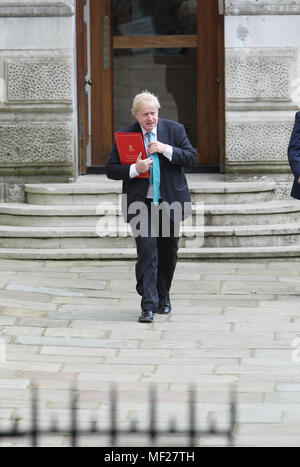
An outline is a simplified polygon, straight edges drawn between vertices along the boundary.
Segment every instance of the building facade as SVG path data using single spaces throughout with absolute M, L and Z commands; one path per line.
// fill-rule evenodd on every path
M 162 1 L 131 0 L 71 0 L 60 2 L 45 0 L 16 2 L 7 0 L 0 3 L 0 201 L 23 202 L 25 183 L 67 183 L 80 175 L 102 172 L 116 130 L 131 122 L 130 105 L 136 92 L 149 88 L 161 98 L 163 116 L 181 121 L 185 126 L 192 143 L 198 150 L 199 172 L 211 171 L 224 173 L 227 180 L 277 180 L 279 198 L 288 198 L 291 176 L 286 153 L 295 114 L 300 104 L 300 0 L 168 0 Z

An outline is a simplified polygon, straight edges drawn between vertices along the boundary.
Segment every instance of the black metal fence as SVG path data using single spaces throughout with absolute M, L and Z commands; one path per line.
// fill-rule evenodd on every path
M 125 430 L 118 427 L 117 410 L 118 405 L 117 398 L 117 391 L 115 387 L 111 387 L 110 398 L 110 422 L 108 428 L 101 428 L 96 420 L 91 420 L 90 428 L 86 429 L 80 429 L 77 409 L 78 403 L 78 392 L 76 388 L 70 390 L 70 427 L 68 430 L 64 429 L 59 429 L 55 421 L 48 429 L 39 428 L 39 392 L 36 386 L 31 393 L 31 428 L 26 430 L 19 429 L 19 419 L 14 420 L 12 426 L 11 430 L 3 431 L 0 430 L 0 441 L 4 439 L 12 439 L 31 438 L 31 447 L 38 447 L 41 439 L 45 436 L 56 436 L 61 435 L 70 437 L 70 447 L 77 447 L 81 437 L 108 437 L 110 446 L 114 447 L 122 437 L 131 435 L 145 437 L 148 441 L 150 446 L 155 446 L 157 441 L 162 437 L 166 436 L 173 439 L 178 436 L 185 438 L 189 447 L 194 447 L 199 446 L 202 438 L 207 436 L 220 437 L 226 439 L 228 447 L 233 447 L 237 418 L 236 398 L 235 391 L 231 390 L 230 394 L 229 409 L 229 421 L 227 429 L 218 429 L 215 422 L 211 419 L 206 430 L 197 428 L 196 403 L 196 392 L 193 387 L 188 391 L 189 395 L 187 407 L 188 420 L 189 424 L 187 429 L 177 428 L 176 420 L 171 420 L 167 429 L 162 429 L 158 427 L 157 420 L 157 395 L 155 387 L 151 387 L 149 391 L 149 423 L 146 429 L 139 428 L 136 421 L 132 422 Z

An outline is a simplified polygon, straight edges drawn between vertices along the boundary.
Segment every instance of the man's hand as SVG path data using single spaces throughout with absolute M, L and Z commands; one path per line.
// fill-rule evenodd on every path
M 298 184 L 300 184 L 300 177 L 298 180 Z
M 153 163 L 152 158 L 142 159 L 142 153 L 140 153 L 136 162 L 136 168 L 137 172 L 141 174 L 149 171 L 151 166 Z
M 166 149 L 166 144 L 164 144 L 158 141 L 154 141 L 156 142 L 149 143 L 148 150 L 148 154 L 151 155 L 156 153 L 163 154 Z

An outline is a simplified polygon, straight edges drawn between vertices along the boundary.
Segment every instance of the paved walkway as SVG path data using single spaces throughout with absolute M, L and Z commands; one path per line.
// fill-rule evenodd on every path
M 119 391 L 118 419 L 123 427 L 136 418 L 143 427 L 148 421 L 148 383 L 157 383 L 159 407 L 158 417 L 160 425 L 167 426 L 170 417 L 177 417 L 179 426 L 187 423 L 187 391 L 190 383 L 195 383 L 197 390 L 197 414 L 200 427 L 204 427 L 213 414 L 220 427 L 227 427 L 229 392 L 230 386 L 235 383 L 238 395 L 238 422 L 236 440 L 237 446 L 300 446 L 300 360 L 300 351 L 291 345 L 300 345 L 295 339 L 300 336 L 300 262 L 204 263 L 182 262 L 178 265 L 172 291 L 173 313 L 168 317 L 157 316 L 153 325 L 138 324 L 139 298 L 134 291 L 134 262 L 58 261 L 0 261 L 0 338 L 6 342 L 6 361 L 0 362 L 0 429 L 9 428 L 14 417 L 20 418 L 20 427 L 28 427 L 30 418 L 30 387 L 37 383 L 40 389 L 41 426 L 46 427 L 56 416 L 62 426 L 69 426 L 69 389 L 76 383 L 79 393 L 79 417 L 83 428 L 96 416 L 103 427 L 109 420 L 109 388 L 111 382 L 117 382 Z M 44 438 L 42 445 L 68 446 L 68 437 Z M 106 444 L 105 440 L 81 440 L 84 446 Z M 2 445 L 27 445 L 25 441 L 4 441 Z M 218 439 L 203 440 L 201 445 L 222 444 Z M 138 441 L 133 439 L 122 444 L 137 446 Z

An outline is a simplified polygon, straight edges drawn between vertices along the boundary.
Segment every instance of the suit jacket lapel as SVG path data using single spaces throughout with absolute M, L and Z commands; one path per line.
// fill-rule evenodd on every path
M 141 132 L 139 133 L 143 134 L 142 131 L 142 129 L 138 122 L 135 122 L 133 129 L 133 132 L 137 132 L 135 133 Z
M 157 132 L 157 140 L 163 143 L 168 144 L 167 137 L 167 135 L 165 127 L 163 122 L 160 118 L 158 121 Z
M 170 144 L 169 140 L 168 142 L 168 137 L 163 120 L 162 121 L 159 117 L 157 129 L 157 140 L 165 144 Z M 165 161 L 165 157 L 160 157 L 160 166 L 162 169 L 162 166 Z

